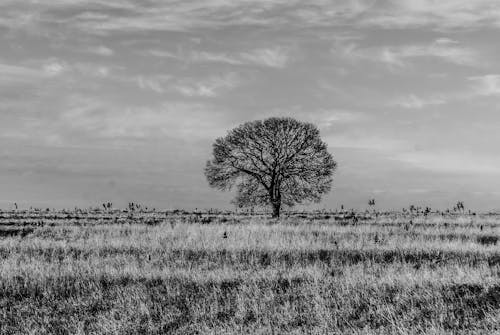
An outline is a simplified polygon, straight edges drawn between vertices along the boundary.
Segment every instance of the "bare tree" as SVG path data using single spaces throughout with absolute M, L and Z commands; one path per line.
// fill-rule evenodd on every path
M 218 138 L 213 145 L 213 158 L 206 163 L 205 174 L 211 187 L 223 190 L 229 190 L 236 184 L 237 192 L 235 203 L 240 207 L 263 206 L 271 206 L 273 211 L 273 217 L 279 217 L 282 205 L 292 206 L 306 202 L 319 202 L 322 195 L 328 192 L 331 188 L 336 163 L 331 155 L 327 150 L 327 145 L 320 138 L 318 128 L 310 123 L 303 123 L 291 118 L 280 118 L 275 117 L 260 121 L 247 122 L 232 130 L 223 138 Z

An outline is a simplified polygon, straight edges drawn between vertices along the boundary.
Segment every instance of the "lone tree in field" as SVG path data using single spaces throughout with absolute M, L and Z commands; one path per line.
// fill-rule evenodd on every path
M 206 163 L 205 174 L 211 187 L 226 191 L 236 185 L 237 191 L 235 202 L 239 207 L 272 206 L 272 217 L 279 217 L 282 205 L 291 206 L 308 202 L 319 202 L 322 195 L 328 192 L 331 188 L 336 163 L 331 155 L 327 150 L 327 145 L 320 138 L 318 128 L 310 123 L 303 123 L 291 118 L 279 118 L 275 117 L 260 121 L 247 122 L 230 131 L 225 137 L 217 139 L 213 146 L 213 158 Z

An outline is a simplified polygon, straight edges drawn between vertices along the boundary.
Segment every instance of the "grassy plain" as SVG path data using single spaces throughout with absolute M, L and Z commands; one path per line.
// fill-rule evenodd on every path
M 489 334 L 500 333 L 500 219 L 493 215 L 406 215 L 391 213 L 365 217 L 357 222 L 331 214 L 300 214 L 275 221 L 256 216 L 172 213 L 127 213 L 118 211 L 68 212 L 4 212 L 0 214 L 0 334 Z

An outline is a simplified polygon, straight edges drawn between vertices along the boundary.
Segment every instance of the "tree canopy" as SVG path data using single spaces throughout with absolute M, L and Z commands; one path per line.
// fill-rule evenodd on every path
M 330 191 L 333 180 L 333 173 L 337 165 L 332 156 L 327 150 L 327 144 L 321 140 L 318 129 L 315 125 L 298 121 L 292 118 L 284 117 L 275 117 L 267 119 L 249 122 L 243 124 L 229 131 L 225 137 L 218 138 L 213 145 L 213 158 L 206 163 L 205 174 L 211 187 L 227 191 L 236 185 L 237 191 L 235 202 L 239 207 L 260 206 L 271 206 L 273 210 L 273 217 L 279 217 L 282 205 L 291 206 L 308 202 L 319 202 L 322 195 Z

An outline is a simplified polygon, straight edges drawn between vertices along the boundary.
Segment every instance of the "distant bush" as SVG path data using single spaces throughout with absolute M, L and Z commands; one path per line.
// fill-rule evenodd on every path
M 490 235 L 482 235 L 477 237 L 477 243 L 484 245 L 496 245 L 499 239 L 499 237 L 498 236 Z

